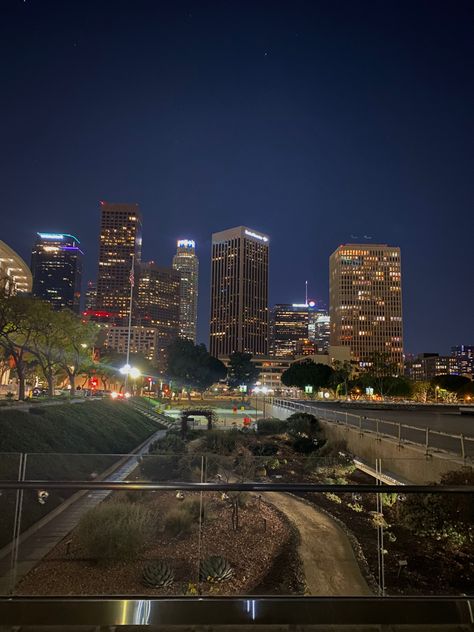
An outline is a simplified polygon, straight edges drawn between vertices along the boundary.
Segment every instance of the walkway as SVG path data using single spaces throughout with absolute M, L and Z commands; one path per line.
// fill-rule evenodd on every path
M 272 492 L 265 494 L 265 498 L 281 510 L 296 527 L 300 534 L 299 555 L 302 562 L 309 595 L 326 596 L 364 596 L 373 595 L 362 574 L 348 537 L 337 523 L 326 514 L 296 498 L 284 493 Z

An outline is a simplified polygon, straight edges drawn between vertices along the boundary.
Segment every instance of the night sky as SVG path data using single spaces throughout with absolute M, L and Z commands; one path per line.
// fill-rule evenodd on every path
M 243 224 L 271 235 L 271 302 L 303 302 L 305 278 L 309 280 L 310 297 L 328 301 L 328 256 L 340 244 L 365 235 L 402 248 L 405 348 L 407 352 L 448 351 L 452 344 L 474 344 L 473 238 L 474 160 L 474 7 L 473 1 L 294 1 L 189 2 L 70 0 L 0 0 L 0 161 L 1 237 L 28 261 L 36 230 L 70 232 L 78 236 L 86 253 L 86 280 L 96 276 L 100 200 L 140 203 L 144 219 L 144 257 L 169 266 L 177 238 L 196 238 L 201 266 L 199 336 L 207 344 L 211 232 Z

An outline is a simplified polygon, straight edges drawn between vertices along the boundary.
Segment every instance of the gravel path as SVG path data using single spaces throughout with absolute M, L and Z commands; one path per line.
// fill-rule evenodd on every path
M 321 596 L 354 596 L 373 595 L 361 572 L 356 558 L 349 540 L 339 525 L 326 514 L 298 499 L 283 493 L 271 492 L 265 494 L 265 498 L 281 510 L 296 527 L 300 534 L 299 554 L 302 562 L 309 594 Z

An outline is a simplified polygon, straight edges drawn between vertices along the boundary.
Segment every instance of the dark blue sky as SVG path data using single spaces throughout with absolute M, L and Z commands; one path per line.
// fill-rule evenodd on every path
M 1 237 L 28 260 L 36 229 L 77 233 L 86 252 L 86 278 L 95 278 L 98 235 L 98 200 L 140 202 L 144 218 L 144 257 L 169 264 L 178 237 L 196 238 L 201 265 L 200 338 L 207 343 L 210 233 L 244 223 L 271 236 L 271 302 L 298 302 L 303 299 L 305 278 L 309 280 L 311 297 L 328 300 L 328 257 L 338 244 L 352 241 L 350 235 L 372 235 L 374 241 L 401 246 L 402 253 L 406 351 L 447 351 L 452 344 L 474 343 L 473 239 L 474 157 L 474 4 L 470 1 L 278 1 L 202 2 L 122 0 L 2 0 L 0 7 L 0 147 Z

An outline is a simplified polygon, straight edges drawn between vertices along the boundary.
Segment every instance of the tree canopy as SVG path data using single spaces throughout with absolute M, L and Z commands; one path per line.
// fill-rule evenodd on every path
M 306 359 L 301 361 L 293 363 L 282 375 L 281 381 L 286 386 L 292 387 L 293 386 L 303 389 L 307 386 L 311 386 L 315 389 L 331 387 L 335 371 L 330 366 L 320 363 L 316 363 L 310 359 Z
M 225 365 L 219 360 L 209 354 L 204 344 L 195 345 L 191 340 L 183 339 L 176 339 L 167 349 L 167 365 L 166 374 L 168 378 L 175 382 L 181 387 L 186 389 L 196 390 L 202 393 L 211 387 L 212 385 L 220 380 L 225 379 L 227 372 Z
M 228 377 L 228 385 L 232 388 L 237 388 L 241 385 L 248 387 L 253 386 L 258 379 L 260 372 L 259 368 L 252 361 L 253 354 L 241 352 L 233 352 L 229 358 Z

